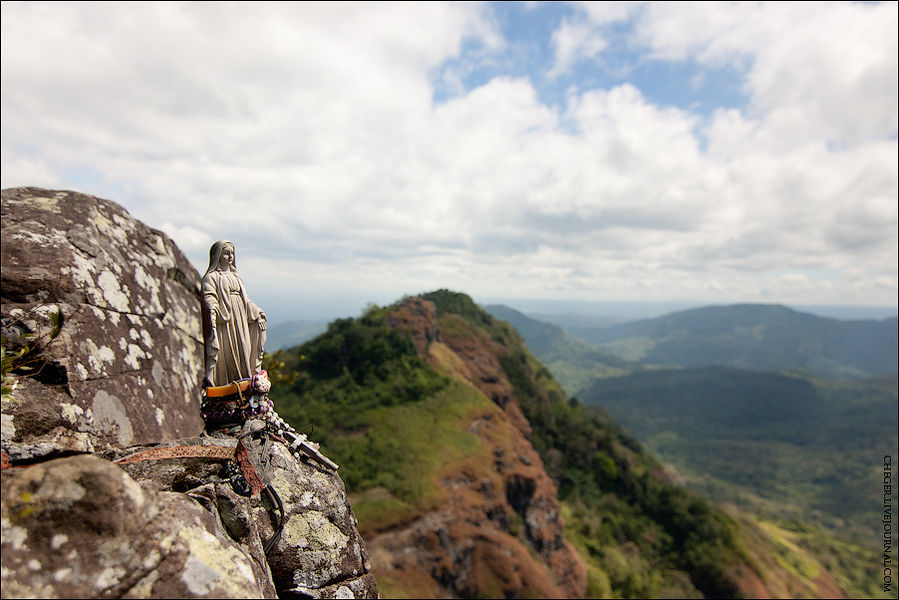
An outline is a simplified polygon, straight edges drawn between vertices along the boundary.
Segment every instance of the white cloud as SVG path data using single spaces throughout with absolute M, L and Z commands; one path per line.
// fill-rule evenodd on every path
M 597 29 L 584 22 L 572 23 L 565 18 L 557 30 L 553 32 L 552 39 L 555 50 L 555 63 L 547 74 L 548 78 L 555 78 L 570 71 L 577 61 L 594 58 L 608 45 Z
M 642 2 L 617 1 L 603 1 L 601 2 L 570 2 L 577 10 L 577 17 L 563 18 L 560 24 L 552 33 L 552 41 L 554 53 L 554 62 L 552 67 L 545 75 L 551 80 L 563 75 L 569 74 L 576 64 L 581 61 L 595 60 L 610 45 L 602 30 L 602 26 L 629 20 L 642 9 Z
M 250 288 L 281 294 L 361 290 L 387 298 L 447 286 L 477 295 L 603 298 L 754 300 L 766 289 L 776 301 L 895 304 L 897 251 L 897 145 L 895 139 L 896 73 L 895 6 L 815 6 L 798 22 L 801 7 L 708 4 L 590 5 L 558 29 L 556 66 L 562 73 L 580 59 L 601 57 L 605 24 L 633 18 L 636 34 L 658 59 L 745 65 L 751 107 L 718 111 L 706 119 L 685 110 L 654 105 L 634 84 L 573 92 L 563 109 L 544 106 L 534 82 L 521 77 L 503 76 L 435 105 L 429 78 L 472 37 L 493 56 L 508 49 L 487 6 L 471 4 L 47 4 L 2 4 L 2 184 L 68 187 L 117 200 L 150 225 L 164 228 L 202 269 L 214 239 L 234 239 Z
M 608 24 L 616 22 L 629 20 L 636 14 L 643 9 L 644 2 L 622 1 L 611 1 L 600 1 L 580 2 L 576 3 L 588 15 L 590 23 L 599 24 Z
M 849 143 L 895 135 L 897 128 L 897 33 L 897 4 L 892 2 L 871 4 L 823 3 L 661 3 L 647 4 L 637 23 L 638 38 L 652 49 L 654 56 L 668 60 L 692 59 L 716 67 L 732 64 L 749 67 L 745 88 L 750 95 L 752 116 L 763 119 L 772 130 L 770 142 L 783 145 L 808 139 L 820 139 Z

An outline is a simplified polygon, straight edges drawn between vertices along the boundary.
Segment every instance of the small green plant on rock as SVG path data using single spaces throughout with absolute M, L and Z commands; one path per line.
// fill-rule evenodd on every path
M 61 330 L 64 320 L 62 310 L 56 307 L 49 313 L 50 326 L 49 330 L 37 336 L 32 332 L 28 332 L 24 324 L 25 317 L 15 318 L 4 324 L 4 330 L 17 332 L 17 335 L 9 336 L 4 332 L 0 334 L 0 372 L 2 372 L 2 396 L 7 397 L 14 389 L 19 376 L 34 377 L 39 376 L 47 361 L 42 357 L 42 349 L 45 343 L 57 337 Z M 32 309 L 28 314 L 33 314 L 46 308 L 43 304 Z

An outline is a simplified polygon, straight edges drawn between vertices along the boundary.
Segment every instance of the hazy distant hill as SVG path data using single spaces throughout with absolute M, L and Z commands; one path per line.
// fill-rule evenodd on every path
M 886 374 L 897 370 L 897 319 L 844 321 L 815 316 L 777 305 L 744 304 L 729 306 L 714 306 L 673 313 L 666 316 L 604 327 L 569 325 L 569 332 L 592 344 L 599 345 L 624 358 L 650 364 L 685 367 L 728 366 L 757 370 L 802 369 L 829 377 L 854 378 Z
M 685 471 L 694 487 L 721 500 L 728 500 L 750 505 L 769 514 L 792 515 L 803 518 L 818 514 L 815 520 L 854 535 L 854 539 L 875 541 L 882 488 L 881 462 L 884 454 L 894 454 L 897 446 L 897 375 L 850 381 L 827 380 L 777 373 L 720 368 L 647 371 L 634 375 L 597 381 L 579 396 L 584 403 L 598 405 L 663 458 Z
M 488 305 L 484 309 L 495 317 L 508 322 L 522 335 L 529 349 L 552 373 L 568 394 L 575 395 L 595 378 L 622 375 L 643 369 L 641 364 L 626 360 L 605 349 L 586 342 L 572 335 L 558 325 L 534 319 L 505 305 Z
M 324 332 L 327 328 L 327 322 L 299 320 L 281 323 L 274 326 L 269 326 L 267 330 L 267 337 L 265 345 L 266 349 L 270 353 L 280 349 L 285 349 L 297 346 L 311 339 Z

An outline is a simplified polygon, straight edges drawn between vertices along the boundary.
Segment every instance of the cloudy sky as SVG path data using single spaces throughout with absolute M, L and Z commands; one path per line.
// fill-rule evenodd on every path
M 467 292 L 477 299 L 508 298 L 886 305 L 897 304 L 897 4 L 479 3 L 118 4 L 2 2 L 2 185 L 72 189 L 118 201 L 139 219 L 168 233 L 202 272 L 213 240 L 235 240 L 239 270 L 257 302 L 281 319 L 327 316 L 441 287 Z

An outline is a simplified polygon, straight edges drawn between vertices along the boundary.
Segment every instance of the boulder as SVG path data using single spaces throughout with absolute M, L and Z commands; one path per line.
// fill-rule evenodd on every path
M 4 597 L 68 597 L 371 598 L 379 595 L 368 557 L 339 475 L 296 461 L 281 443 L 271 444 L 271 479 L 284 508 L 283 527 L 266 557 L 264 547 L 274 536 L 281 515 L 265 496 L 247 497 L 235 492 L 219 460 L 171 457 L 116 465 L 111 462 L 148 449 L 144 446 L 113 450 L 105 458 L 89 455 L 52 459 L 29 467 L 4 470 L 2 492 L 2 584 Z M 232 436 L 184 438 L 154 448 L 216 446 L 233 450 L 237 442 Z M 246 444 L 261 446 L 261 441 L 249 439 Z
M 254 571 L 254 559 L 243 547 L 226 536 L 216 516 L 185 494 L 147 491 L 112 462 L 88 455 L 50 460 L 32 467 L 4 473 L 2 492 L 2 585 L 4 597 L 92 597 L 103 598 L 126 597 L 275 597 L 271 583 Z
M 174 439 L 200 433 L 203 427 L 198 408 L 203 358 L 198 274 L 168 236 L 139 222 L 114 202 L 74 192 L 18 188 L 2 191 L 2 324 L 6 350 L 27 347 L 30 351 L 16 363 L 38 374 L 16 381 L 11 395 L 3 395 L 2 448 L 14 462 L 73 452 L 85 452 Z
M 269 451 L 272 486 L 283 504 L 285 516 L 282 531 L 267 557 L 275 586 L 280 596 L 324 598 L 377 597 L 378 593 L 365 545 L 357 529 L 357 522 L 347 498 L 344 483 L 336 472 L 322 469 L 295 459 L 283 444 L 273 443 Z M 270 520 L 257 517 L 257 521 L 262 523 L 261 530 L 268 541 L 274 534 Z M 255 439 L 248 442 L 262 452 L 261 442 Z

